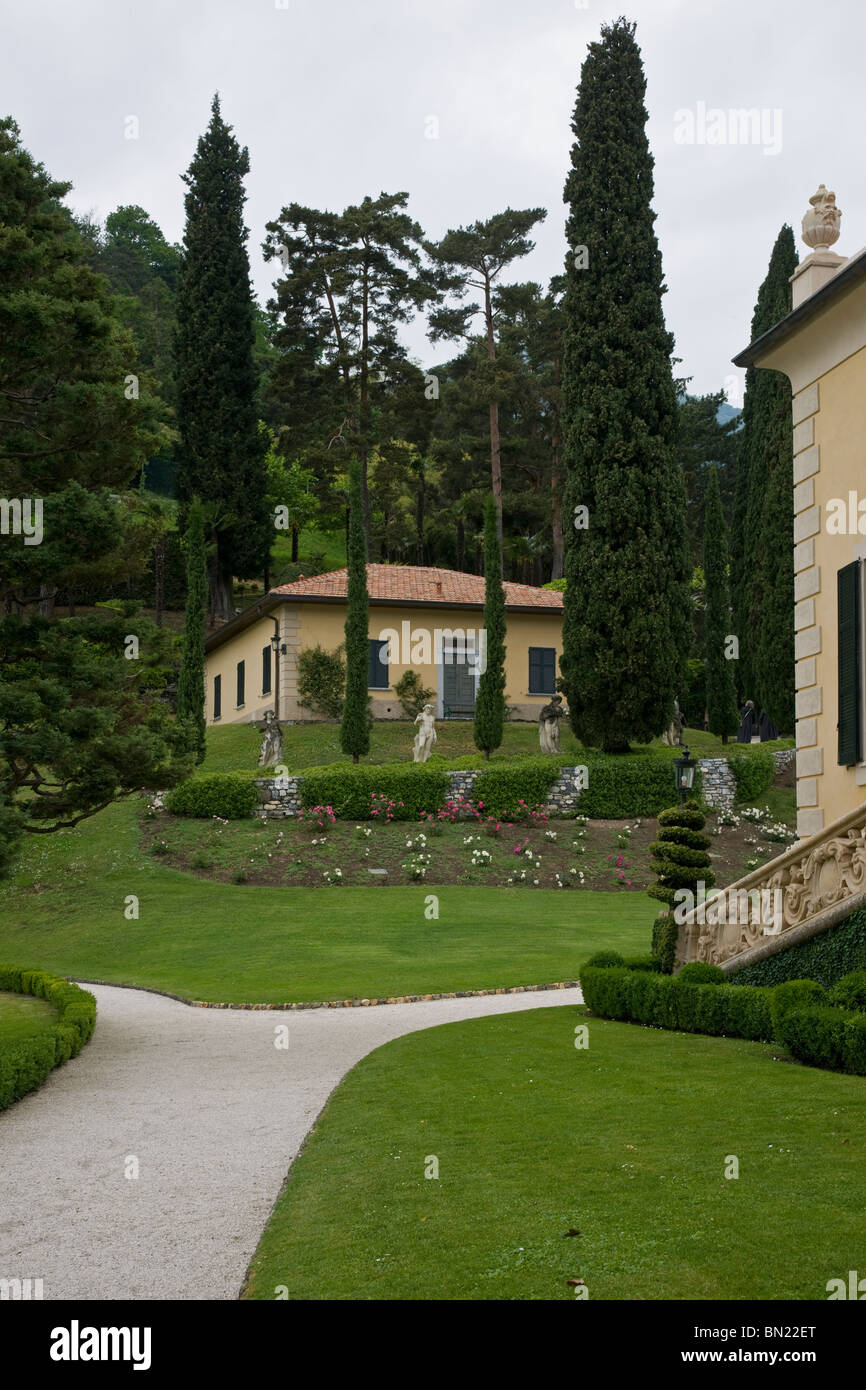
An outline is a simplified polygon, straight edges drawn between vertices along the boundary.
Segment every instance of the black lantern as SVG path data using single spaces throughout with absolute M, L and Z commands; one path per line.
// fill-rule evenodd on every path
M 684 804 L 688 793 L 693 789 L 695 770 L 697 764 L 696 759 L 691 757 L 689 749 L 686 745 L 680 758 L 674 760 L 676 786 L 680 793 L 680 803 Z

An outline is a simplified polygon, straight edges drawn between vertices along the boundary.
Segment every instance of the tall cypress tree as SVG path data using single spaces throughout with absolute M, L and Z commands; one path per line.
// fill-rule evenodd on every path
M 213 515 L 209 603 L 212 619 L 228 620 L 232 615 L 232 577 L 250 578 L 263 572 L 274 532 L 266 509 L 267 483 L 263 441 L 257 427 L 254 305 L 251 292 L 243 210 L 245 195 L 242 179 L 249 169 L 249 158 L 223 120 L 217 96 L 213 99 L 211 120 L 184 179 L 187 184 L 184 248 L 177 304 L 176 357 L 177 413 L 181 442 L 178 481 L 183 504 L 198 496 Z
M 197 498 L 189 506 L 185 540 L 186 554 L 187 594 L 181 665 L 178 682 L 177 701 L 178 720 L 186 722 L 191 746 L 198 764 L 203 762 L 206 750 L 205 731 L 205 653 L 204 649 L 207 595 L 207 577 L 203 509 Z
M 477 748 L 489 759 L 490 753 L 501 745 L 505 718 L 505 653 L 506 617 L 505 592 L 501 579 L 501 554 L 497 530 L 497 510 L 494 496 L 490 494 L 485 505 L 484 530 L 484 556 L 485 590 L 484 623 L 486 647 L 486 666 L 480 677 L 474 713 L 474 741 Z
M 740 694 L 766 709 L 780 729 L 794 730 L 794 688 L 793 451 L 790 380 L 781 372 L 752 367 L 747 370 L 743 414 L 743 432 L 735 498 L 731 562 L 735 625 L 740 641 Z M 766 277 L 759 291 L 751 327 L 751 342 L 777 324 L 791 309 L 790 278 L 798 263 L 793 231 L 786 223 L 776 239 Z
M 666 330 L 660 301 L 665 289 L 652 209 L 653 161 L 646 136 L 645 79 L 634 25 L 623 19 L 602 28 L 601 40 L 591 44 L 583 66 L 572 126 L 576 139 L 564 195 L 569 206 L 562 382 L 567 546 L 562 669 L 574 730 L 583 741 L 611 751 L 626 751 L 631 737 L 647 742 L 665 727 L 684 678 L 690 624 L 685 495 L 674 453 L 677 423 L 676 393 L 671 367 L 672 337 Z
M 705 661 L 706 703 L 710 732 L 721 737 L 724 742 L 737 731 L 739 721 L 736 700 L 733 659 L 725 655 L 726 638 L 731 634 L 731 611 L 728 572 L 728 544 L 717 468 L 713 465 L 708 472 L 704 502 L 704 540 L 703 559 L 706 590 L 705 633 Z
M 347 581 L 347 614 L 345 623 L 346 689 L 340 736 L 341 747 L 344 753 L 351 754 L 355 763 L 370 750 L 370 723 L 368 690 L 369 670 L 369 603 L 366 573 L 366 547 L 360 462 L 356 460 L 351 464 L 349 484 L 349 523 Z

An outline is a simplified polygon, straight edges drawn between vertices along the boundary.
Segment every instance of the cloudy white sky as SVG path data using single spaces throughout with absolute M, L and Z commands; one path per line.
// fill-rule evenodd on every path
M 819 181 L 834 189 L 843 214 L 839 252 L 850 255 L 866 242 L 866 181 L 863 176 L 862 56 L 866 49 L 866 7 L 858 0 L 613 0 L 213 0 L 1 0 L 0 102 L 21 126 L 24 143 L 56 177 L 73 181 L 72 206 L 104 216 L 120 203 L 142 204 L 174 241 L 183 235 L 182 181 L 217 88 L 225 116 L 251 153 L 247 213 L 254 284 L 266 300 L 273 273 L 260 256 L 265 224 L 289 201 L 337 209 L 383 190 L 410 193 L 410 210 L 431 237 L 509 206 L 548 208 L 534 252 L 517 266 L 516 278 L 545 282 L 563 266 L 565 210 L 561 198 L 571 141 L 570 118 L 586 44 L 621 11 L 636 20 L 648 82 L 649 135 L 656 162 L 655 205 L 667 283 L 666 317 L 693 391 L 717 390 L 735 371 L 729 359 L 745 345 L 755 298 L 778 228 L 788 220 L 799 238 L 801 218 Z M 684 144 L 676 140 L 677 112 L 691 111 L 699 123 L 701 102 L 706 113 L 753 107 L 764 113 L 765 137 L 756 143 Z M 417 324 L 406 333 L 411 350 L 425 365 L 440 357 Z M 139 118 L 139 139 L 124 138 L 129 115 Z M 430 139 L 431 116 L 438 121 L 438 139 Z

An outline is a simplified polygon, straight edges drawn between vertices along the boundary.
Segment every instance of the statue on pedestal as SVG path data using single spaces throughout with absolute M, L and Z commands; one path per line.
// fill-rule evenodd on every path
M 561 695 L 554 695 L 549 703 L 542 707 L 539 713 L 538 722 L 539 741 L 542 752 L 552 754 L 560 754 L 559 729 L 559 721 L 567 716 L 567 712 L 563 706 Z
M 435 706 L 431 703 L 426 703 L 414 722 L 419 728 L 413 742 L 413 762 L 426 762 L 437 739 L 435 728 Z
M 684 720 L 677 700 L 675 697 L 673 717 L 670 724 L 662 735 L 661 741 L 665 746 L 677 747 L 682 745 L 682 736 L 684 725 Z
M 258 767 L 269 767 L 283 762 L 283 732 L 282 727 L 273 710 L 267 710 L 262 721 L 256 725 L 262 731 L 263 736 L 260 754 L 258 762 Z

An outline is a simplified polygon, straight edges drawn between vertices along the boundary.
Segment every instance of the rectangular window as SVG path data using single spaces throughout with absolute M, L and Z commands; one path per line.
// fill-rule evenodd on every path
M 556 693 L 556 648 L 529 647 L 529 694 L 550 695 Z
M 271 672 L 272 668 L 272 649 L 270 644 L 262 648 L 262 695 L 267 695 L 271 694 L 272 682 Z
M 237 663 L 237 691 L 236 706 L 239 708 L 243 706 L 245 701 L 245 662 L 241 661 Z
M 850 767 L 861 760 L 861 666 L 860 561 L 856 560 L 837 572 L 838 668 L 838 764 Z
M 368 646 L 368 689 L 389 689 L 388 642 L 380 639 L 369 639 Z M 384 653 L 386 660 L 382 659 Z
M 221 675 L 215 675 L 213 685 L 213 720 L 221 719 Z

